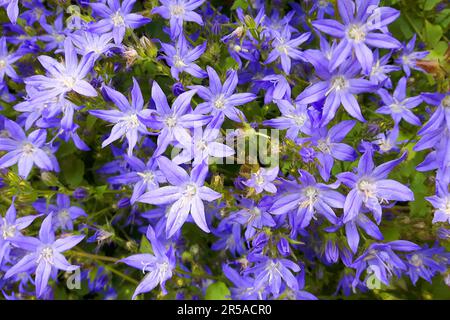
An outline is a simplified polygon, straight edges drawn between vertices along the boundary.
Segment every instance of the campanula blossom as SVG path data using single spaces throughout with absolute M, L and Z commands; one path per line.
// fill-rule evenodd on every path
M 100 34 L 104 34 L 111 31 L 112 33 L 115 44 L 121 44 L 123 40 L 127 28 L 138 28 L 145 24 L 149 23 L 152 20 L 141 15 L 131 12 L 135 3 L 135 0 L 125 0 L 121 2 L 118 0 L 109 0 L 105 3 L 90 3 L 94 13 L 102 19 L 89 26 L 90 31 Z
M 190 175 L 183 169 L 164 157 L 159 157 L 157 161 L 161 170 L 171 185 L 162 187 L 158 189 L 148 192 L 139 197 L 137 201 L 156 205 L 171 204 L 167 219 L 166 232 L 168 238 L 181 228 L 190 213 L 196 224 L 205 232 L 210 232 L 209 228 L 206 222 L 204 206 L 203 201 L 210 202 L 220 198 L 223 195 L 203 185 L 208 171 L 207 165 L 203 163 L 193 168 Z
M 140 121 L 140 116 L 145 114 L 144 105 L 144 100 L 138 83 L 133 77 L 133 87 L 131 91 L 131 104 L 123 94 L 111 88 L 105 86 L 104 89 L 107 95 L 120 110 L 89 110 L 90 114 L 97 117 L 114 124 L 109 137 L 103 141 L 102 146 L 103 148 L 126 135 L 128 143 L 128 155 L 132 157 L 133 150 L 138 142 L 140 135 L 144 135 L 148 133 L 146 126 Z
M 345 200 L 343 221 L 348 222 L 357 216 L 363 206 L 372 212 L 377 223 L 381 223 L 382 213 L 382 209 L 381 204 L 391 200 L 404 201 L 414 201 L 414 194 L 410 189 L 397 181 L 391 179 L 387 179 L 388 174 L 400 163 L 406 158 L 406 152 L 399 158 L 385 163 L 376 167 L 373 161 L 373 151 L 367 150 L 361 157 L 358 164 L 357 173 L 348 172 L 340 173 L 336 176 L 340 181 L 351 189 Z
M 6 279 L 23 272 L 31 272 L 35 273 L 36 296 L 39 298 L 44 294 L 47 287 L 50 276 L 57 270 L 74 271 L 80 267 L 72 265 L 68 262 L 62 253 L 70 249 L 80 243 L 84 237 L 83 235 L 72 235 L 56 239 L 52 226 L 52 215 L 48 215 L 42 223 L 39 233 L 39 238 L 25 236 L 17 237 L 12 240 L 13 245 L 22 248 L 28 252 L 23 258 L 8 270 L 4 276 Z
M 0 158 L 0 168 L 7 168 L 17 163 L 19 176 L 25 179 L 27 178 L 34 164 L 42 170 L 52 171 L 54 167 L 48 155 L 43 149 L 46 140 L 47 134 L 46 130 L 40 129 L 33 131 L 27 136 L 21 127 L 13 121 L 7 120 L 5 123 L 5 128 L 9 134 L 9 138 L 0 138 L 0 149 L 8 152 Z
M 147 253 L 138 254 L 130 256 L 119 261 L 142 271 L 145 275 L 144 279 L 139 284 L 135 290 L 132 298 L 135 299 L 137 295 L 151 291 L 158 285 L 160 285 L 164 295 L 168 293 L 165 287 L 165 282 L 172 277 L 176 265 L 175 250 L 170 246 L 167 250 L 165 247 L 157 238 L 155 232 L 151 226 L 149 226 L 146 235 L 152 246 L 153 254 Z

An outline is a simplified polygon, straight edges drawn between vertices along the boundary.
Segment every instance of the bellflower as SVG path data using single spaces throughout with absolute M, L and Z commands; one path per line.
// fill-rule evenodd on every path
M 352 267 L 356 270 L 356 275 L 353 284 L 353 288 L 358 284 L 361 274 L 365 269 L 369 274 L 373 273 L 377 279 L 386 285 L 389 285 L 390 280 L 393 275 L 400 276 L 402 272 L 407 270 L 407 266 L 405 263 L 394 251 L 407 252 L 415 251 L 420 249 L 421 247 L 409 241 L 400 240 L 384 243 L 377 243 L 371 244 L 367 250 L 359 257 L 354 262 Z
M 139 117 L 143 115 L 147 111 L 143 110 L 144 102 L 138 82 L 133 78 L 133 87 L 131 93 L 131 104 L 123 94 L 115 90 L 105 86 L 104 89 L 109 98 L 110 98 L 119 109 L 120 110 L 90 110 L 89 113 L 94 116 L 109 122 L 114 123 L 110 136 L 102 142 L 102 148 L 119 139 L 126 135 L 128 143 L 128 155 L 131 156 L 134 148 L 138 142 L 139 138 L 139 135 L 144 135 L 148 133 L 146 126 L 141 121 Z
M 12 65 L 15 62 L 20 59 L 20 55 L 16 53 L 8 53 L 6 38 L 1 36 L 0 41 L 0 82 L 4 81 L 5 74 L 15 81 L 20 81 L 20 77 L 17 74 Z
M 410 110 L 416 107 L 422 102 L 422 98 L 419 96 L 411 97 L 407 97 L 406 91 L 407 79 L 404 77 L 399 80 L 399 81 L 395 90 L 392 96 L 384 89 L 380 89 L 378 92 L 384 104 L 381 108 L 377 109 L 376 112 L 382 114 L 390 114 L 394 121 L 394 125 L 398 125 L 401 120 L 402 119 L 409 123 L 413 125 L 420 126 L 421 124 L 420 119 Z
M 409 188 L 394 180 L 386 179 L 389 173 L 401 162 L 406 158 L 406 152 L 399 158 L 375 167 L 373 160 L 373 151 L 367 150 L 361 157 L 358 164 L 357 174 L 350 172 L 338 173 L 337 178 L 351 189 L 345 200 L 343 221 L 345 223 L 351 220 L 357 216 L 363 206 L 372 212 L 377 223 L 381 223 L 382 213 L 381 204 L 390 200 L 405 201 L 414 201 L 414 194 Z
M 151 19 L 142 16 L 131 12 L 135 3 L 135 0 L 124 0 L 121 4 L 119 0 L 107 0 L 107 3 L 90 3 L 94 13 L 102 19 L 89 26 L 90 31 L 100 34 L 105 34 L 112 30 L 112 33 L 115 44 L 121 44 L 122 42 L 127 28 L 138 28 L 143 25 L 149 23 Z
M 8 132 L 10 136 L 9 138 L 0 138 L 0 149 L 8 152 L 0 158 L 0 168 L 6 168 L 18 163 L 18 172 L 21 177 L 25 179 L 27 178 L 34 164 L 42 170 L 53 170 L 54 167 L 48 155 L 43 149 L 43 147 L 46 141 L 47 134 L 46 130 L 40 129 L 31 132 L 27 137 L 22 128 L 13 121 L 7 120 L 5 123 L 5 128 Z
M 176 47 L 165 43 L 161 43 L 162 50 L 164 51 L 164 55 L 162 57 L 167 63 L 171 68 L 171 74 L 174 79 L 179 80 L 179 73 L 185 72 L 197 78 L 206 78 L 206 72 L 201 69 L 198 65 L 193 62 L 197 60 L 202 56 L 206 49 L 206 42 L 199 46 L 193 48 L 189 48 L 188 44 L 184 35 L 180 35 L 177 42 Z
M 130 172 L 125 173 L 108 179 L 108 182 L 112 184 L 119 184 L 128 185 L 133 184 L 133 192 L 130 201 L 133 204 L 139 196 L 145 193 L 158 188 L 160 183 L 167 182 L 162 172 L 157 169 L 157 163 L 155 158 L 150 158 L 147 163 L 145 163 L 137 157 L 132 157 L 124 156 L 126 161 L 130 168 Z
M 343 24 L 337 21 L 329 19 L 321 19 L 312 22 L 313 26 L 319 30 L 332 36 L 337 38 L 342 39 L 336 49 L 336 54 L 332 57 L 331 64 L 331 69 L 334 70 L 346 60 L 353 52 L 361 66 L 364 73 L 368 75 L 371 72 L 373 64 L 373 54 L 370 47 L 389 49 L 397 49 L 401 47 L 401 43 L 393 37 L 387 33 L 387 25 L 391 23 L 399 17 L 400 11 L 387 7 L 377 7 L 379 1 L 357 1 L 357 5 L 351 0 L 339 0 L 337 5 Z M 383 33 L 373 32 L 380 29 Z
M 86 31 L 80 30 L 70 35 L 74 45 L 77 47 L 77 53 L 83 56 L 93 52 L 96 57 L 106 53 L 111 49 L 116 46 L 111 42 L 113 38 L 112 33 L 98 34 Z
M 223 86 L 216 71 L 212 67 L 208 66 L 207 71 L 209 78 L 209 88 L 202 86 L 192 86 L 189 88 L 197 89 L 198 94 L 205 102 L 199 104 L 195 109 L 194 113 L 207 114 L 209 113 L 213 116 L 219 116 L 222 123 L 225 116 L 233 121 L 240 122 L 245 119 L 244 113 L 235 107 L 253 101 L 256 97 L 256 95 L 252 93 L 234 93 L 238 83 L 238 76 L 235 70 L 229 72 Z
M 300 271 L 300 267 L 295 263 L 287 259 L 272 259 L 265 256 L 255 256 L 255 266 L 248 268 L 245 272 L 246 275 L 250 274 L 254 274 L 255 278 L 255 282 L 254 286 L 259 287 L 266 287 L 268 291 L 274 295 L 274 297 L 278 297 L 281 292 L 282 283 L 284 283 L 293 290 L 298 290 L 298 283 L 292 272 L 296 272 Z
M 345 230 L 346 234 L 347 242 L 351 250 L 356 254 L 360 240 L 360 235 L 357 228 L 364 230 L 366 234 L 375 239 L 380 241 L 384 239 L 384 238 L 378 226 L 367 217 L 364 213 L 360 213 L 354 218 L 345 223 Z
M 316 71 L 319 70 L 318 74 L 320 74 L 321 79 L 313 83 L 308 87 L 296 98 L 296 102 L 303 104 L 310 104 L 325 99 L 324 106 L 322 112 L 322 124 L 324 125 L 330 122 L 334 117 L 339 106 L 342 104 L 345 110 L 353 117 L 364 122 L 365 120 L 362 114 L 357 100 L 355 95 L 365 92 L 373 92 L 377 86 L 368 80 L 362 79 L 358 77 L 360 69 L 358 65 L 349 60 L 339 65 L 341 66 L 331 73 L 324 66 L 316 65 Z
M 335 160 L 346 161 L 354 161 L 357 157 L 355 150 L 347 144 L 341 142 L 345 137 L 353 128 L 355 126 L 356 122 L 352 120 L 345 120 L 328 129 L 325 126 L 311 131 L 311 137 L 302 139 L 299 141 L 310 141 L 317 149 L 315 156 L 319 162 L 318 169 L 321 176 L 325 181 L 329 180 L 330 176 Z
M 160 205 L 172 203 L 168 213 L 166 229 L 167 237 L 170 237 L 181 228 L 190 213 L 196 224 L 205 232 L 210 232 L 206 220 L 203 201 L 210 202 L 220 198 L 223 195 L 203 185 L 208 171 L 207 165 L 203 163 L 193 168 L 190 175 L 183 169 L 164 157 L 160 157 L 157 161 L 161 170 L 171 185 L 162 187 L 158 189 L 148 192 L 139 197 L 137 201 L 156 205 Z
M 267 169 L 260 167 L 256 173 L 252 173 L 250 179 L 244 182 L 243 182 L 246 186 L 254 189 L 256 194 L 258 194 L 264 191 L 271 193 L 276 193 L 277 191 L 276 186 L 272 183 L 277 177 L 279 170 L 280 169 L 276 166 L 271 168 Z
M 425 58 L 429 53 L 428 51 L 423 51 L 415 52 L 416 34 L 415 34 L 408 43 L 402 45 L 402 50 L 400 56 L 394 61 L 399 65 L 401 65 L 407 77 L 411 76 L 411 69 L 412 69 L 424 72 L 422 68 L 417 65 L 417 61 Z
M 211 117 L 200 114 L 193 114 L 190 105 L 191 99 L 197 90 L 191 90 L 180 94 L 174 101 L 171 108 L 169 105 L 166 96 L 156 81 L 154 81 L 152 86 L 151 97 L 155 104 L 156 110 L 151 110 L 151 115 L 139 118 L 143 121 L 151 128 L 159 131 L 157 142 L 157 147 L 153 156 L 161 155 L 167 148 L 169 144 L 177 141 L 183 146 L 189 147 L 192 143 L 192 138 L 188 129 L 200 127 L 208 123 Z
M 296 60 L 304 60 L 302 53 L 297 47 L 309 39 L 311 34 L 309 33 L 302 34 L 302 35 L 291 40 L 291 32 L 288 26 L 285 26 L 281 33 L 276 33 L 276 34 L 272 43 L 273 50 L 269 54 L 265 62 L 263 63 L 267 64 L 274 61 L 278 58 L 280 58 L 283 71 L 287 74 L 291 73 L 290 72 L 291 66 L 291 59 Z
M 71 265 L 61 253 L 68 250 L 75 246 L 83 240 L 84 235 L 74 235 L 56 239 L 52 227 L 52 216 L 48 215 L 44 220 L 39 231 L 39 238 L 27 237 L 17 237 L 12 240 L 13 245 L 22 248 L 29 252 L 18 262 L 8 270 L 4 276 L 7 279 L 17 274 L 24 272 L 35 272 L 35 277 L 36 295 L 39 299 L 43 295 L 47 287 L 49 279 L 53 271 L 59 270 L 70 271 L 74 271 L 80 267 Z
M 276 100 L 276 103 L 282 115 L 280 117 L 264 121 L 263 124 L 266 126 L 274 127 L 274 128 L 283 130 L 287 129 L 286 133 L 286 137 L 290 139 L 294 140 L 298 137 L 299 133 L 311 134 L 313 125 L 311 117 L 307 105 L 294 102 L 294 104 L 287 100 Z
M 388 64 L 392 55 L 392 51 L 382 57 L 379 57 L 379 51 L 378 49 L 374 51 L 374 63 L 372 69 L 370 73 L 370 81 L 383 86 L 389 89 L 392 88 L 392 82 L 388 74 L 392 72 L 400 70 L 400 67 L 393 65 Z
M 309 173 L 304 170 L 299 170 L 300 176 L 300 186 L 293 182 L 286 182 L 292 187 L 286 193 L 281 195 L 273 204 L 270 210 L 272 214 L 276 215 L 285 214 L 295 209 L 295 225 L 302 229 L 307 227 L 310 223 L 311 219 L 315 218 L 315 213 L 322 215 L 333 224 L 337 223 L 337 218 L 332 208 L 343 208 L 345 199 L 343 195 L 338 192 L 333 190 L 337 188 L 340 184 L 326 185 L 321 183 L 317 183 L 315 178 Z
M 419 278 L 423 278 L 430 283 L 433 276 L 437 273 L 443 273 L 447 270 L 447 266 L 450 260 L 450 256 L 448 252 L 445 252 L 445 247 L 433 247 L 431 248 L 425 247 L 420 250 L 410 253 L 406 255 L 408 269 L 407 273 L 415 286 Z
M 9 256 L 9 252 L 11 248 L 11 243 L 12 239 L 22 236 L 20 231 L 28 227 L 39 215 L 30 215 L 18 218 L 17 218 L 16 214 L 16 210 L 13 202 L 6 212 L 5 216 L 0 219 L 0 266 L 4 258 Z
M 57 194 L 56 199 L 56 205 L 52 204 L 47 204 L 45 199 L 41 199 L 35 202 L 33 206 L 37 211 L 43 214 L 48 214 L 52 215 L 52 224 L 53 230 L 57 230 L 59 227 L 63 230 L 73 230 L 73 220 L 74 220 L 80 217 L 88 217 L 84 210 L 79 207 L 75 206 L 71 206 L 70 199 L 68 195 L 62 194 Z
M 179 164 L 188 162 L 194 158 L 192 165 L 194 166 L 198 165 L 202 162 L 209 163 L 210 158 L 217 158 L 222 159 L 231 156 L 235 153 L 233 149 L 219 141 L 219 137 L 221 123 L 219 122 L 220 118 L 216 116 L 207 126 L 204 131 L 199 128 L 194 130 L 192 142 L 191 146 L 185 146 L 181 153 L 173 158 L 174 163 Z
M 438 181 L 436 185 L 437 185 L 437 194 L 433 196 L 424 198 L 429 202 L 430 202 L 435 209 L 436 209 L 434 213 L 433 223 L 442 222 L 446 222 L 450 223 L 450 193 L 448 189 L 448 185 L 442 181 Z
M 204 0 L 159 0 L 162 6 L 157 7 L 152 9 L 152 14 L 158 14 L 165 19 L 170 19 L 170 34 L 172 39 L 174 39 L 181 35 L 183 28 L 183 21 L 189 21 L 194 22 L 202 26 L 203 26 L 203 21 L 201 16 L 193 10 L 199 7 L 203 4 Z
M 134 300 L 138 294 L 149 292 L 155 288 L 159 284 L 164 295 L 168 293 L 165 287 L 165 282 L 172 277 L 172 273 L 176 265 L 175 251 L 171 246 L 167 251 L 163 244 L 157 239 L 155 232 L 151 226 L 149 226 L 146 235 L 152 246 L 153 254 L 147 253 L 138 254 L 130 256 L 119 261 L 139 270 L 146 274 L 144 278 L 137 287 L 133 295 Z
M 90 70 L 92 69 L 94 61 L 94 56 L 90 54 L 83 56 L 79 62 L 71 40 L 67 38 L 64 44 L 65 58 L 64 64 L 48 56 L 39 56 L 38 59 L 49 75 L 48 76 L 40 75 L 35 75 L 25 79 L 25 83 L 40 90 L 40 96 L 34 99 L 36 101 L 46 101 L 65 94 L 69 92 L 74 91 L 82 95 L 90 97 L 97 96 L 97 92 L 85 79 Z

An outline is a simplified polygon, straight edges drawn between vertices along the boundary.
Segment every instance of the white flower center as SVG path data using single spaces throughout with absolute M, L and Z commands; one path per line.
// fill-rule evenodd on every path
M 291 114 L 291 115 L 287 117 L 291 118 L 294 121 L 297 126 L 303 126 L 305 123 L 307 119 L 307 118 L 305 114 Z
M 139 172 L 137 173 L 146 183 L 151 182 L 154 180 L 154 173 L 151 171 L 146 171 L 142 172 Z
M 43 248 L 42 248 L 39 255 L 37 262 L 38 263 L 43 260 L 47 263 L 52 264 L 53 264 L 53 249 L 51 246 L 47 246 Z
M 57 216 L 60 223 L 64 225 L 66 223 L 70 220 L 71 220 L 69 212 L 67 209 L 63 209 L 59 211 Z
M 125 26 L 125 22 L 123 17 L 119 11 L 116 12 L 116 13 L 111 16 L 112 21 L 114 25 L 114 26 L 118 27 L 121 26 Z
M 264 184 L 265 183 L 265 179 L 264 176 L 259 173 L 257 174 L 256 175 L 255 180 L 256 184 L 260 186 Z
M 14 225 L 8 225 L 5 219 L 3 219 L 4 224 L 3 225 L 1 231 L 3 239 L 5 240 L 12 237 L 16 234 L 16 226 Z
M 177 120 L 175 116 L 169 116 L 164 120 L 166 121 L 164 121 L 166 125 L 168 128 L 172 128 L 176 126 L 177 122 Z
M 191 183 L 186 185 L 183 195 L 188 199 L 192 199 L 197 193 L 197 186 L 195 184 Z
M 364 27 L 365 26 L 354 24 L 348 28 L 347 33 L 348 38 L 352 39 L 353 41 L 358 43 L 364 41 L 366 37 L 366 33 Z
M 184 6 L 180 5 L 172 5 L 170 8 L 171 15 L 176 16 L 180 16 L 184 15 L 185 11 L 185 10 Z
M 329 154 L 331 152 L 329 142 L 324 139 L 319 139 L 317 143 L 317 147 L 321 152 Z
M 423 261 L 421 257 L 417 254 L 413 254 L 415 255 L 412 255 L 410 259 L 410 263 L 416 267 L 421 267 L 423 265 Z
M 239 45 L 235 44 L 233 47 L 233 50 L 237 52 L 240 52 L 242 49 L 243 48 Z
M 373 198 L 376 197 L 376 187 L 374 183 L 368 179 L 362 178 L 364 179 L 359 180 L 357 184 L 357 188 L 360 192 L 364 194 L 366 198 L 366 202 L 369 198 Z
M 35 149 L 34 145 L 28 142 L 27 142 L 22 145 L 22 152 L 27 155 L 32 155 L 34 153 Z
M 207 148 L 207 144 L 205 140 L 201 139 L 196 143 L 196 149 L 202 151 L 206 150 Z
M 220 94 L 216 99 L 214 102 L 214 107 L 219 110 L 224 109 L 225 105 L 225 98 L 223 94 Z
M 123 123 L 127 130 L 131 130 L 137 128 L 139 125 L 139 120 L 137 116 L 137 114 L 130 114 L 122 119 Z
M 444 211 L 446 215 L 450 216 L 450 197 L 449 197 L 446 202 L 446 204 L 443 211 Z
M 176 55 L 173 57 L 174 65 L 177 69 L 178 68 L 186 67 L 187 66 L 179 55 Z
M 403 104 L 397 101 L 394 102 L 394 103 L 389 106 L 392 112 L 395 113 L 400 113 L 404 111 L 405 110 L 405 106 L 401 105 Z
M 301 207 L 306 207 L 313 206 L 317 200 L 319 193 L 318 189 L 312 186 L 307 186 L 309 187 L 304 188 L 303 193 L 306 198 L 307 199 L 302 200 L 299 204 Z
M 4 69 L 6 66 L 6 59 L 0 59 L 0 70 Z
M 288 49 L 289 47 L 285 44 L 281 44 L 277 46 L 277 50 L 281 53 L 286 54 L 288 54 Z
M 62 82 L 65 87 L 70 90 L 72 90 L 75 85 L 76 81 L 76 79 L 72 76 L 65 76 L 62 78 Z
M 341 91 L 347 88 L 348 86 L 348 81 L 342 76 L 338 76 L 334 78 L 333 78 L 331 82 L 331 87 L 327 93 L 328 95 L 331 91 L 335 90 L 336 91 Z

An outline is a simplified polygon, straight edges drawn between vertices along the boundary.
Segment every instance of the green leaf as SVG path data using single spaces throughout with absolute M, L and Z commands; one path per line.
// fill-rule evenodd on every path
M 140 253 L 153 253 L 152 247 L 149 241 L 145 235 L 143 235 L 141 239 L 141 242 L 139 250 Z
M 61 165 L 61 170 L 63 174 L 64 179 L 66 183 L 73 187 L 79 186 L 83 179 L 85 167 L 83 161 L 79 159 L 74 156 L 70 156 L 62 160 Z
M 219 281 L 212 284 L 206 289 L 206 293 L 205 298 L 207 300 L 230 300 L 230 292 L 228 288 L 225 283 Z
M 236 10 L 238 8 L 242 8 L 244 10 L 248 8 L 248 4 L 246 0 L 235 0 L 231 8 L 231 10 Z
M 441 39 L 443 35 L 443 31 L 441 26 L 432 24 L 430 22 L 426 21 L 425 22 L 425 34 L 427 42 L 430 48 L 434 48 Z
M 437 4 L 441 2 L 441 0 L 425 0 L 424 7 L 423 9 L 426 11 L 429 11 L 433 9 Z

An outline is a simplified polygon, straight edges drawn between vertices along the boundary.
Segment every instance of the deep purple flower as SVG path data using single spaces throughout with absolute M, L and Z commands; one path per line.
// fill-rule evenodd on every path
M 442 222 L 446 222 L 450 223 L 450 193 L 448 189 L 448 185 L 442 181 L 438 181 L 436 185 L 437 185 L 437 194 L 433 196 L 424 198 L 429 202 L 430 202 L 435 209 L 436 209 L 434 213 L 433 223 Z

